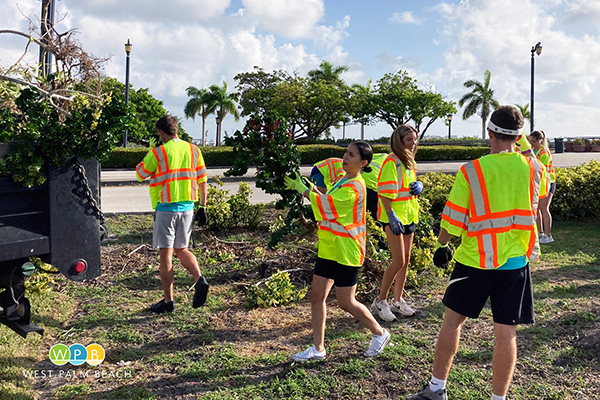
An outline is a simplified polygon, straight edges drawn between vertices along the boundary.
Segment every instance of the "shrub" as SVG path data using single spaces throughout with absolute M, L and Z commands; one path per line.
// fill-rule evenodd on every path
M 598 189 L 600 186 L 600 162 L 593 160 L 578 167 L 566 168 L 555 168 L 557 189 L 551 204 L 551 211 L 554 217 L 565 220 L 572 218 L 587 218 L 591 217 L 600 218 L 600 198 L 598 195 Z
M 289 272 L 284 271 L 282 272 L 279 271 L 265 280 L 253 285 L 249 286 L 246 295 L 246 301 L 250 307 L 274 307 L 296 302 L 304 298 L 308 290 L 308 287 L 298 290 L 291 281 Z
M 209 184 L 208 187 L 206 211 L 208 229 L 214 231 L 223 231 L 237 226 L 252 227 L 258 226 L 263 216 L 265 204 L 250 204 L 249 198 L 252 192 L 248 183 L 244 182 L 240 184 L 237 194 L 229 196 L 229 190 L 222 190 L 223 183 L 217 175 L 214 179 L 216 184 Z
M 134 169 L 139 162 L 141 162 L 148 152 L 150 148 L 140 148 L 138 147 L 128 148 L 119 147 L 112 150 L 105 161 L 102 164 L 102 168 Z

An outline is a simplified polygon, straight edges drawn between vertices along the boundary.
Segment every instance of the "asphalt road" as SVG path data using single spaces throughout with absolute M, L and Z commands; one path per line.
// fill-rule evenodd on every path
M 131 170 L 102 170 L 101 175 L 101 208 L 104 213 L 111 214 L 124 214 L 147 213 L 152 212 L 147 184 L 136 182 L 135 171 Z M 279 196 L 266 194 L 262 190 L 255 187 L 253 178 L 255 173 L 255 169 L 250 169 L 247 174 L 241 177 L 223 178 L 223 190 L 229 190 L 231 194 L 236 193 L 240 182 L 244 181 L 250 183 L 252 190 L 251 202 L 255 204 L 276 201 Z M 553 154 L 553 165 L 559 167 L 571 167 L 579 165 L 594 159 L 600 162 L 600 153 L 589 152 L 579 153 L 568 152 L 570 153 Z M 418 163 L 419 174 L 431 172 L 455 173 L 466 161 L 453 161 L 451 162 L 422 162 Z M 209 183 L 213 182 L 215 176 L 223 177 L 225 171 L 229 168 L 218 168 L 208 168 Z M 304 177 L 309 175 L 312 165 L 301 166 L 301 173 Z

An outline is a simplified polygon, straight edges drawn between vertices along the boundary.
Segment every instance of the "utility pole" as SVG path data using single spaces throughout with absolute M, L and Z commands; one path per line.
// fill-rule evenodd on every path
M 41 17 L 41 42 L 45 44 L 53 36 L 55 9 L 55 0 L 42 0 Z M 52 72 L 52 53 L 47 51 L 44 47 L 40 46 L 39 57 L 39 61 L 40 75 L 46 77 Z

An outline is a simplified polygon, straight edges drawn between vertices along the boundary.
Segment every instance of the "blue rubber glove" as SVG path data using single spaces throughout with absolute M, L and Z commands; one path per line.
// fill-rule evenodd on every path
M 418 196 L 423 190 L 423 183 L 419 181 L 415 181 L 410 184 L 410 194 L 414 196 Z
M 389 212 L 387 212 L 388 219 L 389 217 L 389 222 L 390 228 L 393 234 L 398 235 L 402 235 L 405 231 L 405 230 L 404 226 L 401 221 L 393 210 Z
M 290 190 L 296 190 L 302 195 L 307 191 L 305 190 L 309 190 L 309 187 L 305 185 L 305 184 L 302 179 L 298 173 L 296 173 L 295 178 L 291 178 L 287 176 L 284 179 L 285 187 Z

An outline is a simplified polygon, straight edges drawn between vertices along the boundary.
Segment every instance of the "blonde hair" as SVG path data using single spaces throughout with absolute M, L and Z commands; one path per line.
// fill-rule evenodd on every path
M 534 137 L 537 140 L 542 142 L 542 145 L 546 151 L 550 152 L 545 132 L 541 130 L 536 130 L 532 132 L 531 132 L 530 136 Z
M 416 149 L 414 154 L 405 147 L 402 140 L 408 133 L 414 132 L 418 138 L 418 133 L 415 128 L 409 125 L 405 124 L 396 128 L 392 134 L 390 140 L 390 146 L 393 153 L 397 156 L 407 169 L 416 171 L 417 166 L 414 157 L 416 153 Z

